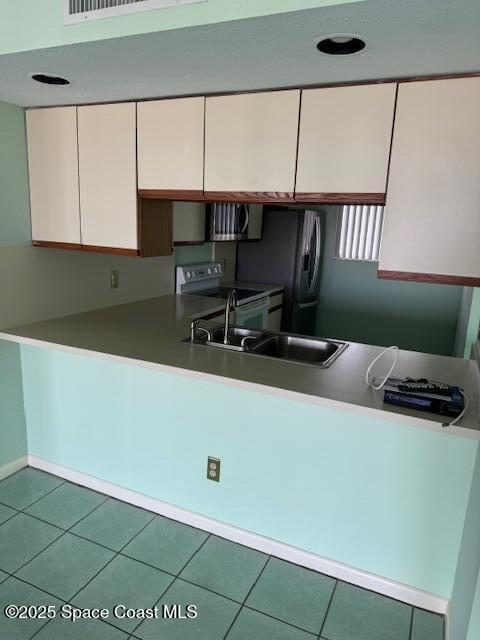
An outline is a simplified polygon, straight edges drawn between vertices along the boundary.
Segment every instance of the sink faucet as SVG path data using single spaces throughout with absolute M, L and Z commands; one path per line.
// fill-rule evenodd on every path
M 212 340 L 211 333 L 209 330 L 198 326 L 201 319 L 195 319 L 197 320 L 192 320 L 191 324 L 190 341 L 194 343 L 197 339 L 197 335 L 198 331 L 204 332 L 206 334 L 208 342 Z
M 234 311 L 237 304 L 237 295 L 236 290 L 232 288 L 229 292 L 227 299 L 225 312 L 224 335 L 224 344 L 228 345 L 228 336 L 230 325 L 230 313 L 232 306 Z

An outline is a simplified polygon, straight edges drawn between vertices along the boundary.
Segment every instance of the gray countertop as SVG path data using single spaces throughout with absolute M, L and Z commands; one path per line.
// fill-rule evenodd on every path
M 207 297 L 203 296 L 192 296 L 190 295 L 186 297 L 193 297 L 199 301 L 198 311 L 196 311 L 190 316 L 193 318 L 200 318 L 204 315 L 211 314 L 216 312 L 225 310 L 225 299 L 212 296 Z M 266 294 L 271 295 L 282 292 L 285 288 L 280 285 L 276 285 L 261 283 L 252 283 L 241 281 L 222 282 L 222 286 L 240 289 L 250 289 L 256 291 L 260 290 Z M 209 305 L 207 309 L 203 308 L 203 305 L 200 304 L 200 300 L 209 301 Z
M 191 318 L 223 308 L 225 301 L 197 296 L 184 296 L 168 295 L 151 299 L 3 330 L 0 338 L 30 344 L 57 348 L 118 360 L 128 359 L 127 363 L 163 369 L 173 368 L 186 375 L 196 375 L 239 386 L 252 386 L 264 392 L 283 395 L 385 419 L 469 437 L 480 438 L 479 415 L 479 371 L 476 362 L 461 359 L 401 350 L 395 376 L 424 377 L 463 387 L 470 398 L 470 406 L 459 426 L 441 429 L 442 417 L 383 405 L 383 393 L 374 391 L 365 384 L 365 373 L 369 364 L 382 348 L 352 342 L 345 352 L 327 369 L 190 344 L 181 341 L 189 335 Z M 382 373 L 387 365 L 379 363 L 378 374 Z

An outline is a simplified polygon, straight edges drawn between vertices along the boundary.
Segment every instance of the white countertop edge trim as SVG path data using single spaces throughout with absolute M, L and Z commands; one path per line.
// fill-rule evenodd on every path
M 162 364 L 75 347 L 0 332 L 0 339 L 11 342 L 69 353 L 149 369 L 186 377 L 261 393 L 322 406 L 373 418 L 377 420 L 386 420 L 448 435 L 453 435 L 473 440 L 480 440 L 480 430 L 473 429 L 457 426 L 445 428 L 438 422 L 393 412 L 343 402 L 327 398 L 241 380 Z M 476 372 L 480 382 L 480 374 L 476 366 Z

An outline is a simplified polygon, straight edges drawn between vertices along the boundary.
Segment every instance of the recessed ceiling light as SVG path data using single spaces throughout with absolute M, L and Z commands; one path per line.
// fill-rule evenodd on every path
M 70 84 L 70 81 L 62 77 L 53 75 L 40 73 L 31 74 L 31 78 L 35 81 L 44 84 L 61 86 Z
M 318 50 L 323 53 L 331 55 L 349 55 L 357 53 L 363 50 L 366 45 L 365 41 L 358 37 L 353 35 L 334 35 L 321 39 L 316 45 Z

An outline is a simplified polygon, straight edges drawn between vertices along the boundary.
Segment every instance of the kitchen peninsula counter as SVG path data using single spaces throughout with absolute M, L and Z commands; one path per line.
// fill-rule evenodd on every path
M 2 330 L 0 338 L 24 344 L 72 352 L 203 379 L 213 382 L 249 388 L 264 393 L 284 396 L 302 402 L 310 402 L 379 419 L 385 419 L 480 440 L 479 398 L 480 376 L 476 361 L 402 350 L 394 374 L 399 377 L 407 375 L 416 378 L 426 377 L 464 388 L 469 398 L 469 409 L 457 426 L 442 428 L 442 417 L 383 404 L 383 392 L 370 389 L 365 382 L 365 373 L 369 364 L 381 351 L 382 347 L 351 343 L 329 369 L 191 344 L 182 341 L 189 336 L 191 319 L 224 308 L 224 301 L 216 298 L 188 295 L 167 295 L 160 297 Z M 381 375 L 391 359 L 379 364 L 373 373 Z

